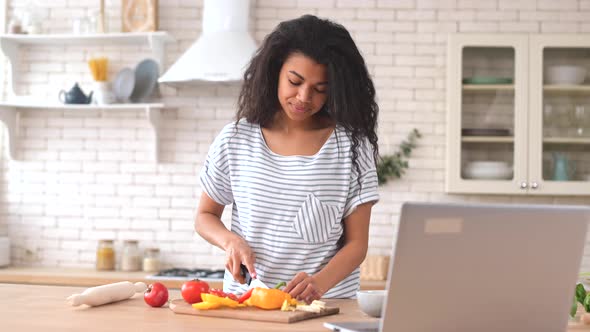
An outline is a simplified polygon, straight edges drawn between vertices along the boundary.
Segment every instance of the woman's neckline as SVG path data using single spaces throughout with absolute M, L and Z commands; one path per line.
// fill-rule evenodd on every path
M 285 155 L 277 153 L 270 148 L 262 131 L 262 126 L 259 124 L 257 124 L 258 134 L 259 134 L 265 148 L 269 153 L 275 156 L 283 158 L 312 158 L 317 157 L 328 144 L 336 134 L 337 125 L 333 127 L 330 134 L 327 139 L 323 142 L 322 146 L 312 155 Z

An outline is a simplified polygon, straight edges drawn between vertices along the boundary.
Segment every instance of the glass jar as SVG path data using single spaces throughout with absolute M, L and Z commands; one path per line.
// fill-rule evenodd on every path
M 96 270 L 115 270 L 115 259 L 114 240 L 100 240 L 97 247 L 96 256 Z
M 123 252 L 121 262 L 121 271 L 141 271 L 141 255 L 138 246 L 138 240 L 125 240 L 123 246 Z
M 24 33 L 22 26 L 22 24 L 20 18 L 16 17 L 13 17 L 10 21 L 8 27 L 8 32 L 12 34 L 20 34 Z
M 143 271 L 148 272 L 159 272 L 160 268 L 160 250 L 157 248 L 146 248 L 145 253 L 143 261 Z

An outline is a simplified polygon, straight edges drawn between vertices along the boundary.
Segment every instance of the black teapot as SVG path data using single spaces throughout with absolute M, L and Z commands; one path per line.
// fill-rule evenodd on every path
M 93 90 L 87 97 L 76 82 L 75 84 L 69 91 L 61 90 L 58 97 L 61 102 L 67 104 L 90 104 L 92 100 Z

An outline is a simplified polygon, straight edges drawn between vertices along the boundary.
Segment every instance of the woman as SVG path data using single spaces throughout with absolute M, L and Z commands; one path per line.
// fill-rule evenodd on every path
M 378 200 L 375 161 L 378 155 L 376 124 L 378 109 L 375 100 L 375 90 L 362 57 L 347 30 L 340 25 L 308 15 L 281 23 L 267 36 L 244 74 L 244 82 L 239 98 L 236 122 L 225 127 L 212 144 L 200 178 L 203 190 L 194 227 L 202 237 L 226 252 L 224 292 L 241 293 L 247 289 L 239 265 L 245 265 L 251 276 L 271 285 L 288 280 L 284 290 L 296 298 L 308 302 L 321 298 L 353 298 L 359 286 L 359 266 L 366 256 L 371 207 Z M 224 226 L 220 219 L 224 206 L 233 203 L 231 231 Z

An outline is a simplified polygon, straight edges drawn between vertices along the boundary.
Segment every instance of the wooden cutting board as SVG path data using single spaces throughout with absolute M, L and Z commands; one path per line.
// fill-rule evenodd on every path
M 335 307 L 328 307 L 321 313 L 317 313 L 298 311 L 293 311 L 285 312 L 278 310 L 266 310 L 252 307 L 234 308 L 223 308 L 208 310 L 199 310 L 195 309 L 189 304 L 182 299 L 175 299 L 170 302 L 169 307 L 172 311 L 178 314 L 185 314 L 201 316 L 227 318 L 246 320 L 286 323 L 290 323 L 339 313 L 339 308 Z

